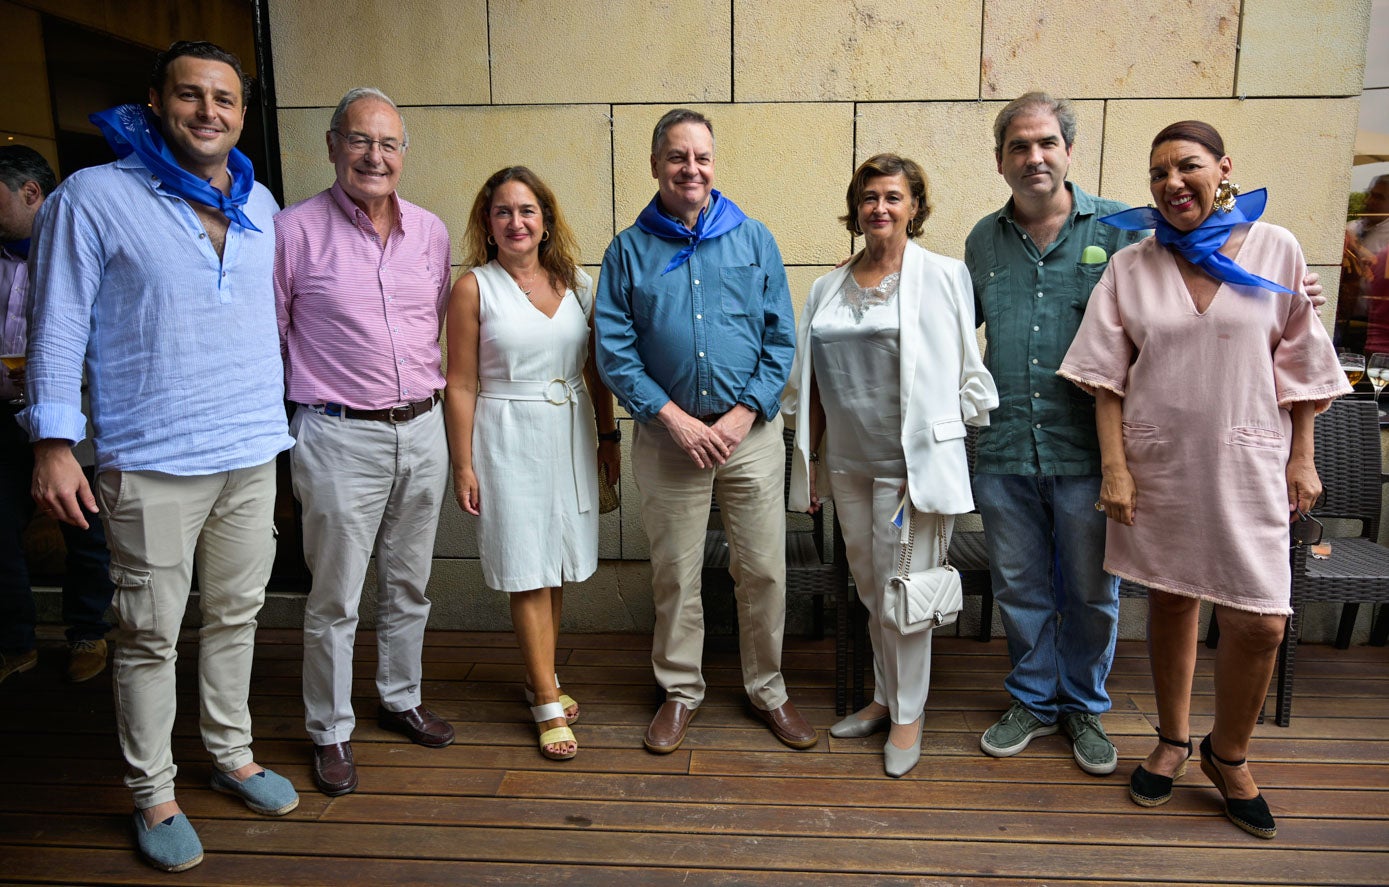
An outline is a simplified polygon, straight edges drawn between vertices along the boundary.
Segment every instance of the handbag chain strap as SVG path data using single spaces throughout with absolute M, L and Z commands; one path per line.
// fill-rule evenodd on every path
M 905 579 L 909 574 L 908 570 L 913 554 L 917 512 L 914 507 L 908 504 L 910 514 L 907 541 L 901 548 L 897 570 L 898 576 Z M 945 567 L 950 566 L 948 558 L 948 543 L 944 529 L 945 523 L 943 517 L 938 524 L 938 535 L 941 553 L 940 566 Z

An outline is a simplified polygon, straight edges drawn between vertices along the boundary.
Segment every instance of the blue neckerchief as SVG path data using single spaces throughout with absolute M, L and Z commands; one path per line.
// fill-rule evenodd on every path
M 89 115 L 89 120 L 99 128 L 119 159 L 134 153 L 152 173 L 158 176 L 164 189 L 178 197 L 218 209 L 233 223 L 245 229 L 261 232 L 242 211 L 255 185 L 253 165 L 245 154 L 233 148 L 226 161 L 231 178 L 231 195 L 226 195 L 206 181 L 184 169 L 174 158 L 162 136 L 158 119 L 148 108 L 130 103 Z
M 18 258 L 27 258 L 30 252 L 31 238 L 25 238 L 21 240 L 6 242 L 0 245 L 6 251 Z
M 646 232 L 662 239 L 688 241 L 687 245 L 674 256 L 663 271 L 662 276 L 678 267 L 690 258 L 701 241 L 718 237 L 735 229 L 747 218 L 743 211 L 718 191 L 711 189 L 711 203 L 700 215 L 693 230 L 661 212 L 658 195 L 643 209 L 636 220 L 636 226 Z
M 1246 270 L 1218 251 L 1229 239 L 1231 229 L 1236 225 L 1256 221 L 1263 213 L 1267 199 L 1267 190 L 1262 188 L 1236 196 L 1234 208 L 1230 212 L 1213 211 L 1201 225 L 1189 232 L 1181 232 L 1166 221 L 1158 210 L 1151 206 L 1131 209 L 1099 218 L 1102 223 L 1125 230 L 1153 229 L 1159 243 L 1178 252 L 1192 264 L 1202 269 L 1219 281 L 1239 285 L 1264 288 L 1276 292 L 1291 294 L 1295 291 Z

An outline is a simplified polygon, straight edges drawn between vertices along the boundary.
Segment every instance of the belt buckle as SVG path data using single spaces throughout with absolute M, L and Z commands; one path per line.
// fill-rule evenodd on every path
M 414 418 L 412 403 L 395 407 L 388 409 L 388 422 L 393 425 L 401 424 L 409 421 Z
M 551 379 L 546 385 L 545 394 L 546 401 L 554 405 L 563 405 L 569 402 L 571 395 L 570 389 L 567 380 L 560 378 Z M 560 390 L 559 399 L 555 399 L 554 391 L 557 384 Z

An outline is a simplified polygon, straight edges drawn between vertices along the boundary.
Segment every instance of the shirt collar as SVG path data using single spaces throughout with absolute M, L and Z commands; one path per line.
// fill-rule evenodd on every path
M 336 181 L 329 190 L 332 198 L 336 205 L 353 224 L 374 234 L 378 233 L 375 229 L 368 214 L 357 205 L 345 192 Z M 401 204 L 398 194 L 393 192 L 391 196 L 395 217 L 394 229 L 403 233 L 405 229 Z
M 1081 216 L 1093 216 L 1097 210 L 1094 198 L 1068 179 L 1064 184 L 1065 188 L 1071 193 L 1072 201 L 1072 209 L 1068 219 L 1072 220 Z M 996 221 L 1014 223 L 1014 200 L 1011 196 L 996 216 Z

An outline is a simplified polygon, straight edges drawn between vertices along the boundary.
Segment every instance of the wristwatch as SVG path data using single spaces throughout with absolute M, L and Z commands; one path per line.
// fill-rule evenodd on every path
M 809 461 L 813 463 L 818 462 L 820 459 L 818 452 L 814 450 L 811 450 L 808 457 Z
M 608 442 L 620 442 L 622 437 L 620 428 L 616 427 L 612 430 L 607 432 L 598 432 L 597 437 L 599 441 Z

